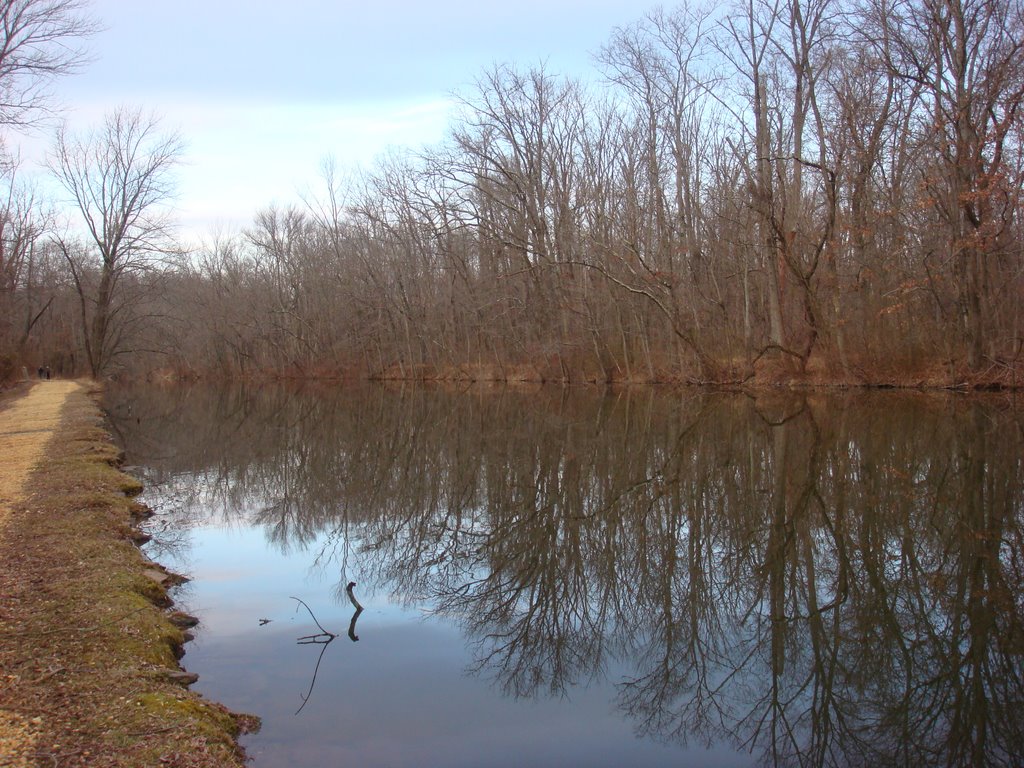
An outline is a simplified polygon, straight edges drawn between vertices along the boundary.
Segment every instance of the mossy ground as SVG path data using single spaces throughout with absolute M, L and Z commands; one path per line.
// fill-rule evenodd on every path
M 171 604 L 163 587 L 145 574 L 152 567 L 132 542 L 132 496 L 140 490 L 137 481 L 115 469 L 119 455 L 102 426 L 97 405 L 84 389 L 69 396 L 58 432 L 51 440 L 22 497 L 14 503 L 0 535 L 0 708 L 31 730 L 31 759 L 39 766 L 243 766 L 245 761 L 234 738 L 253 720 L 236 716 L 168 678 L 178 670 L 177 655 L 184 639 L 182 631 L 169 621 L 166 608 Z

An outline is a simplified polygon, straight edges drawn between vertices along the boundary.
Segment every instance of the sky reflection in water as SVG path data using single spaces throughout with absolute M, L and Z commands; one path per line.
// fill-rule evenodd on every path
M 1012 764 L 1021 744 L 1022 487 L 1020 414 L 1000 399 L 887 396 L 620 396 L 367 390 L 335 392 L 137 388 L 109 392 L 111 420 L 148 485 L 146 500 L 156 507 L 154 557 L 194 577 L 176 598 L 203 621 L 183 663 L 201 676 L 197 689 L 233 708 L 262 716 L 263 731 L 245 741 L 257 765 L 471 765 L 886 764 Z M 291 596 L 301 597 L 335 638 L 328 646 L 295 642 L 320 630 Z M 350 579 L 363 606 L 352 643 L 347 634 L 354 610 L 343 590 Z
M 636 739 L 611 702 L 615 691 L 606 683 L 576 690 L 566 697 L 519 699 L 501 696 L 485 677 L 466 674 L 468 659 L 465 639 L 453 622 L 396 604 L 385 594 L 373 594 L 357 587 L 356 594 L 365 609 L 358 618 L 355 643 L 346 635 L 354 609 L 346 598 L 338 600 L 337 585 L 322 569 L 310 567 L 306 551 L 283 556 L 259 528 L 227 528 L 212 526 L 192 529 L 189 572 L 195 578 L 177 598 L 203 620 L 196 641 L 188 646 L 186 666 L 202 675 L 195 689 L 240 711 L 258 712 L 265 722 L 261 733 L 244 741 L 256 764 L 301 766 L 354 764 L 376 766 L 665 765 L 679 758 L 679 749 Z M 320 624 L 339 636 L 327 646 L 297 644 L 296 639 L 320 631 L 290 595 L 299 595 L 312 607 Z M 716 764 L 717 755 L 700 749 L 701 764 L 735 765 L 734 759 Z M 316 669 L 315 686 L 308 690 Z

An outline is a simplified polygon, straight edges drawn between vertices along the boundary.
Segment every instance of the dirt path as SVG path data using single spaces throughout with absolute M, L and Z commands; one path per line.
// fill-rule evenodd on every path
M 53 436 L 60 422 L 63 407 L 69 395 L 81 388 L 81 384 L 71 381 L 38 382 L 27 394 L 13 401 L 10 406 L 0 411 L 0 518 L 0 535 L 13 504 L 22 498 L 26 481 L 40 459 L 48 442 Z
M 23 499 L 27 481 L 42 457 L 45 449 L 60 424 L 63 408 L 70 394 L 79 390 L 82 385 L 71 381 L 52 381 L 36 383 L 28 393 L 11 402 L 9 406 L 0 411 L 0 537 L 2 537 L 13 506 Z M 36 740 L 34 724 L 8 711 L 0 710 L 0 761 L 13 766 L 30 765 L 29 758 Z

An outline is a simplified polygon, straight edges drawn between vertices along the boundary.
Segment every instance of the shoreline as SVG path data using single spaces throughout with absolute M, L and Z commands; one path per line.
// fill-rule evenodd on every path
M 125 381 L 169 382 L 225 381 L 246 382 L 306 382 L 314 384 L 358 384 L 505 387 L 530 387 L 559 386 L 569 388 L 605 388 L 613 390 L 636 388 L 677 389 L 703 388 L 759 391 L 794 390 L 864 390 L 895 389 L 913 391 L 949 391 L 966 392 L 1013 391 L 1024 389 L 1024 366 L 1015 361 L 1011 364 L 990 366 L 986 371 L 976 372 L 947 366 L 915 371 L 858 371 L 856 375 L 840 375 L 815 366 L 802 373 L 766 364 L 745 373 L 736 368 L 724 375 L 703 379 L 667 371 L 607 377 L 591 371 L 550 369 L 528 364 L 472 364 L 445 366 L 419 365 L 386 368 L 372 373 L 356 373 L 343 368 L 295 366 L 281 369 L 268 368 L 243 371 L 158 368 L 113 378 Z
M 196 678 L 179 665 L 191 618 L 176 612 L 167 590 L 182 579 L 149 560 L 137 545 L 144 538 L 136 527 L 149 511 L 133 499 L 142 489 L 141 483 L 118 469 L 122 456 L 104 425 L 96 386 L 90 382 L 33 382 L 4 393 L 0 405 L 0 442 L 8 469 L 0 478 L 0 714 L 0 765 L 120 766 L 165 765 L 189 768 L 245 766 L 245 754 L 236 740 L 241 733 L 258 729 L 258 719 L 233 712 L 187 688 Z

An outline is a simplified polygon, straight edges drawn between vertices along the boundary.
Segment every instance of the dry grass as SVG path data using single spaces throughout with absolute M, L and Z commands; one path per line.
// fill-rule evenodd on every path
M 8 513 L 0 534 L 0 734 L 0 764 L 80 766 L 238 766 L 245 764 L 235 741 L 241 719 L 172 681 L 183 637 L 164 612 L 170 603 L 164 588 L 145 574 L 150 565 L 131 541 L 131 493 L 139 491 L 137 482 L 115 469 L 118 454 L 101 425 L 98 409 L 84 386 L 67 384 L 54 428 L 10 429 L 24 417 L 23 405 L 40 405 L 41 390 L 59 395 L 57 383 L 45 383 L 0 412 L 0 432 L 20 432 L 44 437 L 42 449 L 25 447 L 22 461 L 35 460 L 19 489 L 4 491 Z

